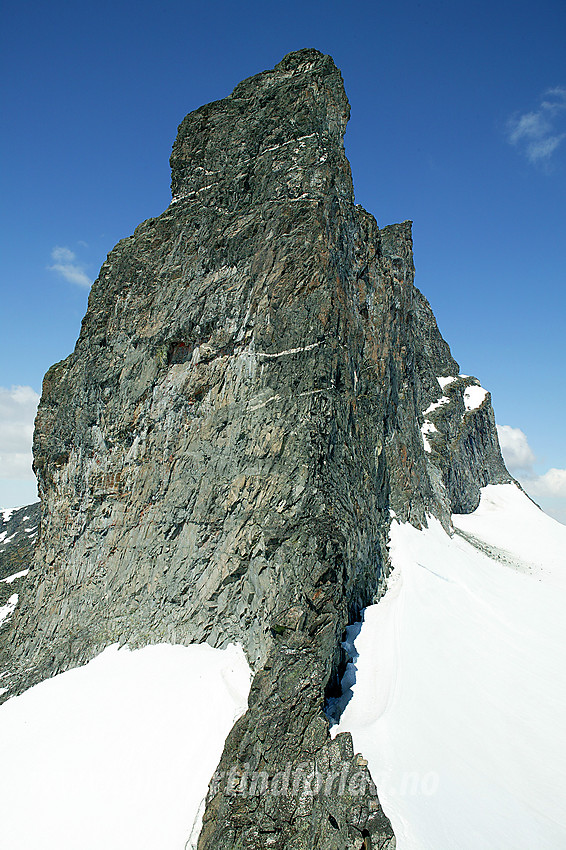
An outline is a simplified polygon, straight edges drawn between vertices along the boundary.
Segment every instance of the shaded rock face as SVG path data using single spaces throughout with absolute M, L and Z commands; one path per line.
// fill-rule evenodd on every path
M 15 613 L 0 662 L 10 694 L 91 657 L 112 642 L 242 643 L 255 674 L 247 712 L 227 740 L 218 775 L 227 777 L 232 769 L 273 776 L 291 767 L 354 775 L 371 790 L 358 794 L 347 788 L 318 795 L 227 793 L 223 783 L 212 782 L 198 848 L 348 848 L 393 846 L 392 832 L 347 734 L 331 741 L 323 711 L 325 693 L 340 673 L 342 632 L 378 594 L 387 567 L 386 544 L 391 512 L 418 525 L 429 511 L 450 525 L 450 512 L 474 509 L 481 485 L 510 479 L 501 460 L 488 396 L 477 410 L 465 411 L 461 389 L 474 379 L 459 379 L 450 386 L 450 402 L 437 410 L 428 452 L 420 430 L 426 409 L 443 395 L 437 376 L 458 376 L 458 368 L 438 330 L 428 302 L 415 287 L 410 222 L 379 229 L 374 218 L 354 203 L 351 176 L 342 141 L 349 109 L 340 74 L 330 57 L 307 49 L 287 56 L 276 68 L 241 82 L 230 97 L 203 107 L 183 120 L 171 156 L 173 202 L 160 217 L 146 221 L 110 253 L 92 290 L 76 351 L 46 374 L 36 424 L 33 458 L 42 502 L 42 533 L 25 599 Z

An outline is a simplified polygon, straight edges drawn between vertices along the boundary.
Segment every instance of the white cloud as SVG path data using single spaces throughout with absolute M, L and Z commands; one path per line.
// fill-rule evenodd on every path
M 88 288 L 92 282 L 86 273 L 83 265 L 77 262 L 76 254 L 66 246 L 57 246 L 52 249 L 51 256 L 55 263 L 47 268 L 59 274 L 66 280 L 71 283 Z
M 502 453 L 506 464 L 511 473 L 523 472 L 532 473 L 532 467 L 535 461 L 535 456 L 530 446 L 529 446 L 527 437 L 521 429 L 505 425 L 501 426 L 497 425 L 497 430 Z
M 0 478 L 25 479 L 33 479 L 33 473 L 31 469 L 32 457 L 31 449 L 32 445 L 34 421 L 39 400 L 39 396 L 30 386 L 14 386 L 10 388 L 0 387 Z
M 551 100 L 543 101 L 541 105 L 544 109 L 552 113 L 566 109 L 566 88 L 558 86 L 547 90 L 546 96 L 551 98 Z
M 544 93 L 536 110 L 513 116 L 509 119 L 507 127 L 507 136 L 509 143 L 516 146 L 534 164 L 548 164 L 553 154 L 566 137 L 566 132 L 561 132 L 566 125 L 566 88 L 560 87 L 554 87 Z
M 542 111 L 537 113 L 527 113 L 521 116 L 511 119 L 509 130 L 509 139 L 512 144 L 516 144 L 523 139 L 541 139 L 551 131 L 552 125 Z
M 534 497 L 546 497 L 550 498 L 557 497 L 566 499 L 566 469 L 551 468 L 546 473 L 531 480 L 526 480 L 525 486 L 527 487 Z
M 566 136 L 566 134 L 562 134 L 557 136 L 548 136 L 537 141 L 531 142 L 528 146 L 528 157 L 532 162 L 536 162 L 542 159 L 545 160 L 549 159 L 552 154 Z
M 508 469 L 520 482 L 528 494 L 539 503 L 544 511 L 566 525 L 566 469 L 552 468 L 541 475 L 537 475 L 532 468 L 537 459 L 528 442 L 527 435 L 520 429 L 505 425 L 497 426 L 497 430 L 502 454 Z

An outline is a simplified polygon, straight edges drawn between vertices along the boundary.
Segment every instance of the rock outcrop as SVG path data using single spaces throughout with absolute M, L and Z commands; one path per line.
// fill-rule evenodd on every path
M 462 391 L 477 381 L 457 377 L 459 370 L 439 332 L 428 302 L 415 287 L 410 221 L 379 229 L 374 218 L 357 205 L 342 140 L 350 111 L 340 74 L 331 58 L 311 49 L 287 55 L 275 68 L 241 82 L 230 96 L 192 112 L 181 123 L 171 158 L 173 201 L 163 215 L 145 222 L 111 251 L 93 288 L 75 351 L 46 374 L 35 429 L 34 460 L 42 504 L 41 539 L 28 589 L 4 641 L 5 683 L 12 693 L 90 658 L 111 643 L 191 642 L 242 643 L 255 674 L 248 709 L 228 738 L 217 777 L 228 776 L 233 766 L 272 778 L 289 768 L 343 773 L 346 790 L 311 796 L 253 794 L 212 782 L 198 848 L 356 848 L 373 838 L 373 847 L 394 847 L 391 829 L 372 790 L 363 759 L 354 755 L 349 735 L 330 740 L 323 699 L 340 678 L 342 632 L 378 594 L 387 566 L 389 512 L 418 525 L 432 512 L 449 528 L 451 512 L 473 510 L 482 484 L 510 480 L 501 458 L 488 394 L 477 408 L 465 409 Z M 355 773 L 367 792 L 354 795 L 349 780 Z M 442 390 L 437 377 L 456 378 Z
M 17 572 L 30 567 L 38 534 L 40 519 L 40 502 L 31 505 L 7 510 L 0 510 L 0 581 L 3 581 L 11 575 Z

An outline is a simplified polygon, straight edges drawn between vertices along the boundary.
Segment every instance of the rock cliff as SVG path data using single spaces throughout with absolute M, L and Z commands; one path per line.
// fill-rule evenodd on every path
M 248 709 L 227 740 L 219 777 L 238 764 L 272 777 L 290 765 L 362 774 L 369 791 L 354 798 L 339 792 L 316 796 L 229 794 L 212 783 L 198 848 L 349 848 L 394 846 L 391 829 L 347 734 L 330 740 L 323 699 L 336 686 L 344 659 L 341 641 L 344 630 L 378 594 L 386 566 L 390 512 L 419 526 L 431 512 L 449 528 L 451 513 L 474 510 L 483 484 L 510 480 L 499 451 L 488 394 L 475 407 L 465 403 L 465 390 L 478 382 L 461 376 L 424 297 L 415 287 L 410 221 L 379 229 L 374 218 L 355 203 L 350 168 L 342 144 L 350 109 L 339 72 L 330 57 L 309 49 L 287 55 L 275 68 L 241 82 L 230 96 L 192 112 L 181 123 L 171 157 L 173 201 L 162 215 L 144 222 L 109 254 L 92 289 L 75 352 L 46 373 L 34 436 L 34 460 L 42 506 L 41 532 L 33 573 L 3 641 L 6 696 L 90 658 L 111 643 L 196 642 L 241 643 L 255 673 Z

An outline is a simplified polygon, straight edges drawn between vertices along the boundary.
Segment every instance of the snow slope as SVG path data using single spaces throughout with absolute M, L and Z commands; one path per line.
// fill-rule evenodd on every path
M 161 644 L 134 651 L 109 647 L 87 665 L 66 672 L 41 683 L 0 707 L 0 847 L 12 850 L 101 850 L 184 850 L 231 726 L 246 709 L 251 675 L 242 650 L 232 645 L 221 651 L 202 644 L 187 647 Z
M 457 531 L 451 538 L 433 518 L 423 531 L 395 521 L 391 534 L 391 557 L 394 568 L 386 594 L 378 604 L 367 609 L 356 647 L 359 657 L 353 694 L 336 731 L 351 731 L 356 749 L 367 757 L 384 809 L 391 819 L 400 850 L 565 850 L 566 838 L 566 528 L 543 514 L 514 484 L 484 487 L 479 508 L 470 516 L 453 516 Z

